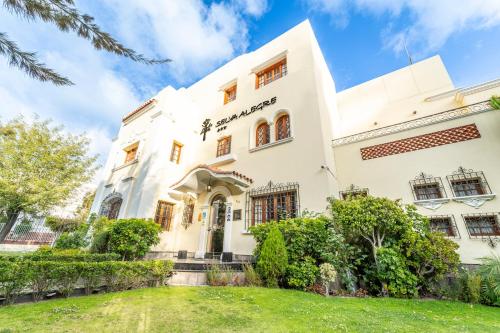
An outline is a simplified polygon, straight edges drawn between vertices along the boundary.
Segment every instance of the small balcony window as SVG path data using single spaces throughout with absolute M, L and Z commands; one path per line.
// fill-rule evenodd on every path
M 286 58 L 272 65 L 257 73 L 256 78 L 256 90 L 270 83 L 287 75 L 287 64 Z
M 237 86 L 236 84 L 224 90 L 224 104 L 226 104 L 236 99 Z
M 231 136 L 229 136 L 218 140 L 217 146 L 217 150 L 216 157 L 218 157 L 226 155 L 230 153 L 231 151 Z
M 462 197 L 483 195 L 492 193 L 483 172 L 479 171 L 467 170 L 462 167 L 458 167 L 460 168 L 452 174 L 447 177 L 455 197 Z
M 130 162 L 136 159 L 137 155 L 138 147 L 138 143 L 134 143 L 134 144 L 124 149 L 126 155 L 125 156 L 125 160 L 124 162 L 125 164 Z
M 421 172 L 414 180 L 410 181 L 410 185 L 414 196 L 414 200 L 418 201 L 423 200 L 429 200 L 445 198 L 446 197 L 446 193 L 443 186 L 442 181 L 440 177 L 434 177 Z
M 460 235 L 453 216 L 451 215 L 438 215 L 429 217 L 430 227 L 432 231 L 441 232 L 446 236 L 449 237 L 459 238 Z
M 361 197 L 365 197 L 368 196 L 368 188 L 360 188 L 356 186 L 352 183 L 346 190 L 342 191 L 339 192 L 340 198 L 343 200 L 347 200 L 351 198 Z
M 500 228 L 498 222 L 498 218 L 497 214 L 493 213 L 487 213 L 485 214 L 473 214 L 463 215 L 463 217 L 467 227 L 467 229 L 471 238 L 492 237 L 496 237 L 500 236 Z
M 176 141 L 174 141 L 172 145 L 171 155 L 170 157 L 170 161 L 175 163 L 178 164 L 179 164 L 182 150 L 183 145 L 180 143 Z

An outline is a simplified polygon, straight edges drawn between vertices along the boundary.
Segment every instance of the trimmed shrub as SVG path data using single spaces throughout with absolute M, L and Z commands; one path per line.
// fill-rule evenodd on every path
M 378 262 L 378 267 L 377 274 L 379 279 L 387 286 L 387 290 L 390 296 L 399 297 L 413 297 L 417 296 L 417 277 L 410 272 L 404 258 L 400 252 L 392 248 L 381 248 L 377 250 Z
M 5 304 L 12 304 L 20 293 L 28 284 L 28 280 L 25 272 L 26 268 L 23 262 L 18 262 L 0 261 L 0 293 L 5 299 Z
M 121 255 L 124 260 L 133 260 L 144 257 L 151 247 L 159 243 L 160 240 L 159 235 L 161 229 L 159 225 L 155 223 L 150 219 L 142 219 L 133 218 L 129 219 L 120 219 L 110 225 L 109 232 L 109 241 L 108 245 L 110 251 Z
M 55 288 L 57 280 L 57 276 L 56 272 L 58 267 L 61 263 L 54 261 L 26 261 L 27 265 L 27 274 L 29 282 L 29 286 L 31 287 L 33 293 L 33 297 L 34 301 L 38 301 L 42 299 L 47 293 Z
M 72 294 L 79 279 L 81 274 L 82 267 L 81 263 L 75 262 L 62 262 L 57 264 L 53 272 L 54 276 L 54 280 L 57 291 L 67 298 Z
M 48 251 L 36 252 L 20 256 L 10 255 L 0 255 L 0 261 L 13 261 L 13 262 L 26 260 L 31 261 L 46 261 L 69 262 L 94 262 L 107 261 L 120 260 L 121 258 L 120 254 L 110 253 L 103 254 L 91 253 L 87 253 L 79 251 L 68 251 Z
M 273 224 L 262 246 L 257 263 L 257 271 L 263 279 L 266 286 L 271 287 L 278 287 L 278 281 L 282 278 L 286 271 L 288 264 L 287 248 L 286 248 L 283 236 L 275 224 Z
M 307 256 L 304 260 L 295 262 L 291 264 L 289 264 L 286 270 L 286 282 L 288 286 L 292 288 L 297 289 L 305 290 L 310 287 L 315 283 L 318 276 L 319 270 L 315 263 L 315 260 Z

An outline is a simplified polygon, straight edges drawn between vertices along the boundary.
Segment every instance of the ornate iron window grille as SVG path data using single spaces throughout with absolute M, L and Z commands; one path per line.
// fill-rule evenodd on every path
M 452 175 L 447 176 L 448 181 L 451 188 L 455 197 L 465 197 L 470 196 L 492 194 L 490 187 L 482 171 L 474 171 L 471 169 L 466 169 L 460 166 Z
M 279 183 L 275 184 L 270 180 L 268 184 L 251 190 L 246 193 L 245 225 L 247 230 L 251 226 L 266 222 L 269 220 L 279 220 L 296 217 L 300 216 L 300 204 L 299 185 L 297 182 Z M 272 212 L 275 218 L 259 220 L 255 221 L 255 216 L 256 210 L 263 214 L 266 212 L 262 210 L 268 209 L 272 204 Z M 270 206 L 264 207 L 261 205 L 263 202 L 266 206 L 268 202 Z M 287 209 L 283 210 L 284 206 Z
M 428 200 L 446 198 L 447 194 L 444 187 L 442 182 L 441 177 L 434 177 L 423 172 L 422 171 L 419 175 L 409 182 L 413 195 L 415 201 L 422 200 Z
M 345 190 L 339 192 L 339 197 L 340 199 L 345 200 L 349 198 L 350 197 L 364 196 L 368 196 L 369 192 L 369 188 L 361 188 L 352 184 Z
M 491 247 L 495 247 L 497 245 L 495 243 L 500 241 L 500 227 L 497 213 L 473 213 L 469 214 L 462 214 L 462 217 L 466 226 L 470 239 L 481 239 L 487 242 Z
M 433 215 L 429 217 L 430 227 L 432 231 L 443 232 L 447 238 L 451 238 L 460 239 L 461 236 L 456 224 L 456 221 L 453 215 Z
M 184 207 L 182 221 L 182 225 L 186 230 L 193 222 L 193 216 L 195 203 L 195 199 L 190 195 L 187 194 L 183 196 Z

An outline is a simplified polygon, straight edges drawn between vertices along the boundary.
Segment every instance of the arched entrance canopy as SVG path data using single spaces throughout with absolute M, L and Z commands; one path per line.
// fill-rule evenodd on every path
M 253 181 L 252 179 L 241 174 L 235 171 L 226 171 L 214 168 L 207 165 L 199 165 L 190 171 L 179 181 L 171 186 L 171 189 L 183 192 L 193 192 L 198 194 L 207 191 L 207 187 L 210 185 L 211 187 L 220 186 L 224 186 L 228 188 L 232 194 L 239 194 L 243 193 L 243 189 L 249 187 Z

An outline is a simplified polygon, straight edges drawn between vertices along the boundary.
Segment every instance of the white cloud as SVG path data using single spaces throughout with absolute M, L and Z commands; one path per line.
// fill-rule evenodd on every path
M 388 14 L 395 18 L 407 13 L 410 18 L 410 24 L 406 27 L 399 29 L 395 29 L 389 24 L 383 36 L 386 45 L 398 52 L 402 49 L 402 37 L 406 36 L 407 42 L 417 49 L 417 52 L 424 54 L 438 50 L 454 33 L 468 30 L 480 30 L 500 25 L 500 0 L 471 0 L 467 1 L 445 0 L 354 0 L 350 1 L 344 0 L 304 0 L 313 11 L 326 13 L 335 20 L 339 20 L 344 25 L 348 23 L 348 11 L 354 11 L 376 15 Z
M 153 50 L 157 56 L 170 58 L 174 61 L 166 66 L 162 67 L 180 83 L 190 82 L 194 79 L 204 75 L 231 58 L 242 52 L 246 51 L 248 44 L 248 34 L 247 21 L 249 17 L 260 17 L 267 9 L 267 0 L 238 0 L 208 4 L 199 0 L 175 0 L 153 1 L 118 0 L 106 0 L 105 5 L 113 12 L 106 24 L 113 28 L 118 36 L 130 45 L 140 50 Z

